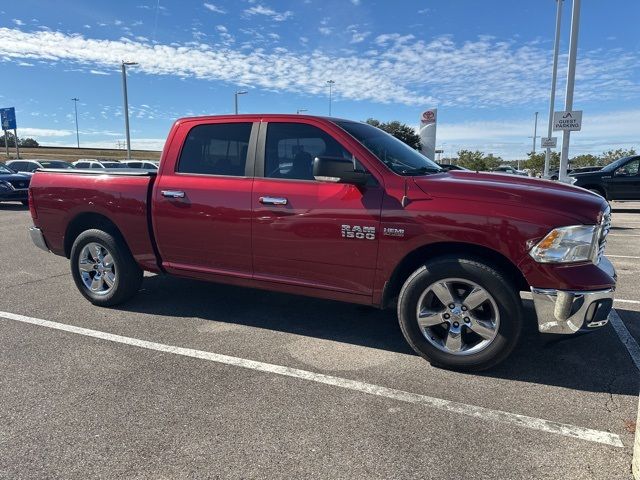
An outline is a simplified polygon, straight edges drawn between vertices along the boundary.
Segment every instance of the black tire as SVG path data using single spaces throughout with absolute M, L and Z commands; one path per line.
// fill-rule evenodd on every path
M 435 366 L 460 371 L 478 371 L 490 368 L 505 360 L 517 344 L 522 328 L 523 310 L 521 301 L 516 288 L 500 270 L 479 259 L 471 257 L 442 256 L 429 261 L 413 273 L 406 281 L 401 290 L 398 301 L 398 318 L 403 335 L 409 344 L 416 352 Z M 499 321 L 496 334 L 487 346 L 475 353 L 464 355 L 449 353 L 441 350 L 428 341 L 418 323 L 418 303 L 423 292 L 436 282 L 448 278 L 454 278 L 467 280 L 481 287 L 492 296 L 499 313 Z M 469 332 L 463 324 L 465 331 Z
M 143 272 L 134 259 L 124 241 L 108 232 L 96 229 L 91 229 L 83 232 L 77 237 L 72 246 L 70 258 L 71 272 L 75 283 L 82 295 L 95 305 L 105 307 L 113 306 L 125 302 L 135 295 L 140 288 L 143 277 Z M 115 280 L 111 289 L 107 293 L 101 294 L 96 293 L 86 286 L 83 280 L 79 264 L 79 259 L 83 248 L 91 243 L 96 243 L 104 247 L 112 255 L 115 274 Z
M 28 206 L 27 207 L 29 206 L 29 201 L 27 200 L 23 200 L 22 202 L 21 200 L 21 204 L 24 206 Z

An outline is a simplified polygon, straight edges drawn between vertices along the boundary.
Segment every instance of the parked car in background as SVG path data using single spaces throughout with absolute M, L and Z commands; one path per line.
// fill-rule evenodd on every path
M 124 168 L 128 168 L 124 163 L 117 161 L 106 161 L 81 159 L 73 163 L 74 167 L 80 169 L 103 169 Z
M 458 165 L 448 164 L 437 163 L 438 167 L 439 166 L 445 171 L 457 170 L 462 171 L 470 171 L 470 170 L 464 167 Z
M 429 159 L 396 138 L 366 123 L 314 116 L 259 114 L 183 118 L 172 126 L 158 173 L 133 169 L 36 171 L 30 187 L 31 237 L 38 247 L 69 258 L 73 280 L 84 297 L 97 306 L 115 306 L 137 294 L 146 270 L 199 279 L 396 309 L 401 329 L 411 348 L 435 365 L 464 370 L 486 369 L 504 360 L 516 346 L 526 318 L 520 291 L 532 293 L 540 333 L 572 334 L 606 326 L 613 301 L 617 274 L 603 253 L 610 224 L 610 207 L 602 197 L 572 186 L 513 175 L 443 170 Z
M 158 169 L 159 162 L 147 160 L 127 160 L 119 162 L 127 167 L 126 168 L 142 169 L 145 170 L 157 171 Z
M 571 175 L 576 179 L 574 185 L 584 188 L 600 195 L 609 200 L 640 200 L 640 156 L 632 156 L 622 158 L 596 171 L 578 173 L 574 171 Z
M 528 176 L 527 172 L 514 168 L 511 166 L 507 165 L 503 165 L 498 167 L 493 170 L 493 172 L 498 173 L 504 173 L 513 175 Z
M 6 165 L 13 170 L 19 172 L 32 173 L 39 169 L 69 169 L 74 168 L 71 163 L 61 160 L 37 159 L 30 159 L 28 160 L 11 160 L 6 162 Z
M 0 163 L 0 202 L 9 201 L 17 201 L 21 202 L 25 205 L 28 205 L 28 189 L 31 179 L 31 175 L 23 173 L 19 173 L 10 168 Z

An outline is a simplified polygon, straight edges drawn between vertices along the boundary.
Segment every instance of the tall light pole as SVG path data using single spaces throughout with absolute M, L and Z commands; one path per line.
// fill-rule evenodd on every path
M 246 94 L 249 92 L 246 90 L 236 90 L 234 97 L 235 99 L 235 114 L 238 115 L 238 96 L 241 95 Z
M 302 112 L 306 112 L 309 110 L 305 109 L 297 109 L 297 112 L 295 113 L 300 114 Z
M 539 112 L 535 112 L 534 132 L 533 139 L 533 144 L 532 153 L 535 154 L 536 150 L 537 128 L 538 118 L 538 116 Z
M 571 111 L 573 108 L 573 102 L 578 39 L 581 0 L 573 0 L 572 9 L 572 16 L 570 40 L 567 79 L 565 101 L 565 111 Z M 563 130 L 563 137 L 559 173 L 559 181 L 568 182 L 567 170 L 568 168 L 568 158 L 570 138 L 570 130 Z
M 331 80 L 329 80 L 326 82 L 329 87 L 329 116 L 331 116 L 332 112 L 332 88 L 335 83 L 335 81 Z
M 80 99 L 75 97 L 70 100 L 74 101 L 75 115 L 76 132 L 77 142 L 77 148 L 80 148 L 79 141 L 79 137 L 78 120 L 77 103 Z
M 126 67 L 136 65 L 138 64 L 135 62 L 129 62 L 121 61 L 122 75 L 123 86 L 124 106 L 125 126 L 126 134 L 126 139 L 127 159 L 131 159 L 130 131 L 129 124 L 128 99 L 127 86 L 127 82 Z
M 556 92 L 556 85 L 560 37 L 562 10 L 564 0 L 556 0 L 557 6 L 556 17 L 555 34 L 553 60 L 551 90 L 549 108 L 547 138 L 551 138 L 552 134 L 554 107 Z M 551 147 L 546 148 L 543 178 L 549 178 L 550 161 Z

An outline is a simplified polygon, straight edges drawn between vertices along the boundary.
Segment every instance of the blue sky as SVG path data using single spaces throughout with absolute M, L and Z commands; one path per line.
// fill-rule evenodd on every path
M 335 80 L 333 114 L 344 118 L 398 120 L 417 126 L 420 111 L 427 107 L 439 107 L 438 144 L 449 154 L 461 148 L 481 149 L 512 160 L 531 150 L 534 111 L 540 111 L 539 133 L 546 131 L 556 1 L 460 0 L 387 1 L 357 0 L 243 0 L 179 1 L 175 0 L 49 1 L 24 0 L 0 5 L 0 107 L 16 106 L 20 135 L 36 137 L 44 145 L 75 145 L 72 97 L 79 97 L 81 145 L 113 147 L 124 138 L 120 60 L 140 62 L 130 69 L 129 84 L 132 148 L 160 148 L 173 120 L 179 116 L 232 113 L 234 89 L 245 88 L 250 92 L 240 98 L 240 112 L 295 112 L 299 108 L 320 116 L 328 113 L 327 79 Z M 583 2 L 574 108 L 584 110 L 583 131 L 572 135 L 572 155 L 617 147 L 640 148 L 640 2 L 635 0 L 588 0 Z M 565 0 L 557 109 L 563 106 L 571 1 Z

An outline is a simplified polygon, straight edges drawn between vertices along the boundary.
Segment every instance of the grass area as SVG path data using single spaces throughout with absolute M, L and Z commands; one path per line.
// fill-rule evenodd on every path
M 20 157 L 24 159 L 35 159 L 39 158 L 52 160 L 57 159 L 71 162 L 83 158 L 113 160 L 122 160 L 126 158 L 126 150 L 116 149 L 79 148 L 65 147 L 39 147 L 35 148 L 20 148 Z M 161 151 L 131 150 L 131 158 L 137 159 L 160 160 Z M 4 145 L 0 145 L 0 161 L 8 160 L 5 153 Z M 9 148 L 9 159 L 15 159 L 16 155 L 15 148 Z

